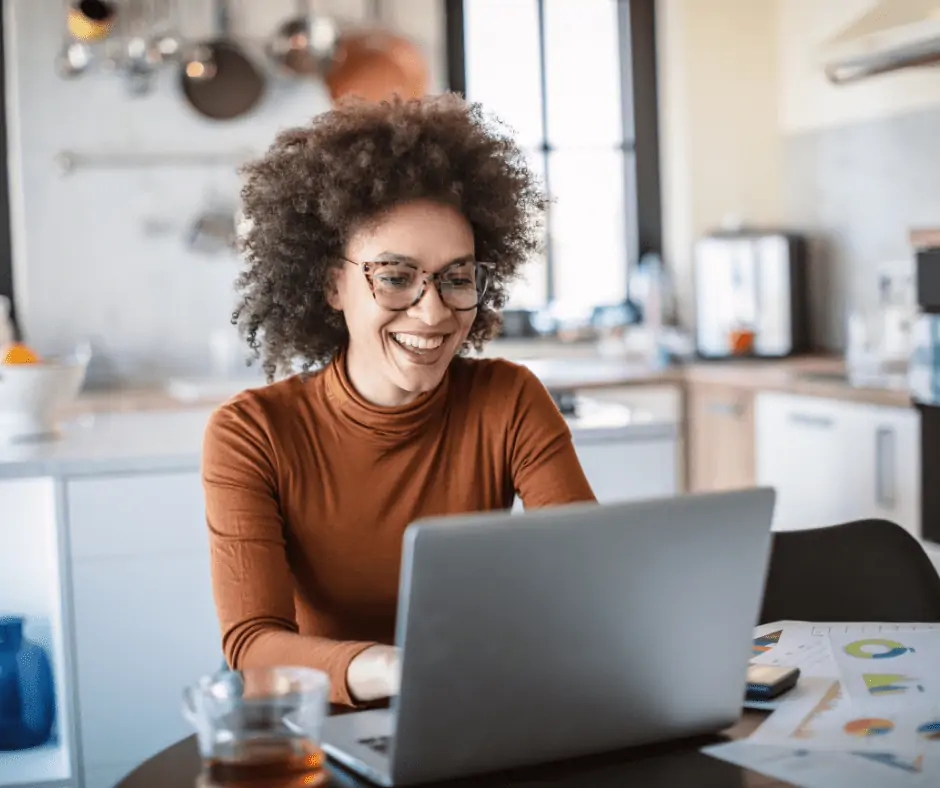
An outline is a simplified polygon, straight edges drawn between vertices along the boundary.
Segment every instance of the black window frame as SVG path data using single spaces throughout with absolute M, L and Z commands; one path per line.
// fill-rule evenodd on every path
M 6 77 L 4 40 L 5 4 L 0 1 L 0 294 L 8 297 L 11 302 L 12 318 L 16 320 L 16 311 L 13 286 L 13 258 L 9 190 L 8 163 L 8 145 L 6 115 Z
M 616 3 L 620 41 L 621 111 L 625 139 L 633 139 L 621 149 L 632 154 L 634 171 L 631 179 L 628 167 L 624 167 L 625 202 L 636 206 L 635 222 L 628 216 L 625 224 L 628 274 L 631 266 L 648 253 L 662 254 L 662 224 L 655 0 L 609 0 Z M 466 96 L 466 70 L 464 0 L 445 0 L 445 32 L 448 86 L 451 91 Z M 549 303 L 554 297 L 552 247 L 550 242 L 546 251 L 546 299 Z M 541 49 L 544 54 L 544 11 L 546 0 L 535 0 L 538 4 Z M 547 140 L 547 101 L 543 101 L 543 134 Z M 543 99 L 545 95 L 546 69 L 543 61 L 540 65 Z M 545 171 L 545 187 L 551 193 L 547 165 Z M 541 152 L 546 159 L 552 148 L 546 144 Z M 546 222 L 551 223 L 550 213 Z

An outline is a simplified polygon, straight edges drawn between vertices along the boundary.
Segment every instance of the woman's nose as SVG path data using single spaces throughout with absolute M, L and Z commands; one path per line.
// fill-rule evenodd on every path
M 427 325 L 432 326 L 451 318 L 452 310 L 444 303 L 434 282 L 428 280 L 422 297 L 408 311 L 409 316 L 420 320 Z

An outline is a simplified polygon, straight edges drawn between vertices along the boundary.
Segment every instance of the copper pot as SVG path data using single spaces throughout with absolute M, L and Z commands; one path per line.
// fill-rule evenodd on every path
M 332 66 L 324 79 L 334 103 L 348 96 L 355 96 L 372 101 L 380 101 L 396 95 L 406 99 L 419 97 L 428 93 L 429 77 L 425 58 L 415 43 L 399 35 L 383 30 L 375 30 L 344 35 L 340 38 Z

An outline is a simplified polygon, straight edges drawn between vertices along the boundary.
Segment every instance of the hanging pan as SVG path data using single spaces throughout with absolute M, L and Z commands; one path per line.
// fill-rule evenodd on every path
M 265 80 L 262 74 L 230 36 L 230 18 L 228 0 L 216 0 L 217 38 L 198 45 L 183 62 L 181 74 L 182 90 L 187 100 L 196 111 L 212 120 L 229 120 L 247 114 L 259 103 L 265 91 Z
M 419 47 L 412 41 L 391 31 L 382 23 L 380 0 L 372 0 L 370 15 L 373 28 L 340 36 L 332 67 L 324 78 L 334 103 L 347 96 L 356 96 L 372 101 L 381 101 L 396 95 L 406 99 L 419 97 L 427 93 L 429 80 L 427 63 Z

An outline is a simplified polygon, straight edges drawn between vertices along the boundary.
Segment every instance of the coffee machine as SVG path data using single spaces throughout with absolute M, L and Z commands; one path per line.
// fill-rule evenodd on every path
M 701 359 L 754 358 L 781 358 L 805 352 L 809 349 L 808 313 L 806 279 L 807 252 L 805 238 L 796 234 L 776 231 L 737 230 L 715 232 L 701 238 L 694 248 L 695 315 L 696 353 Z

